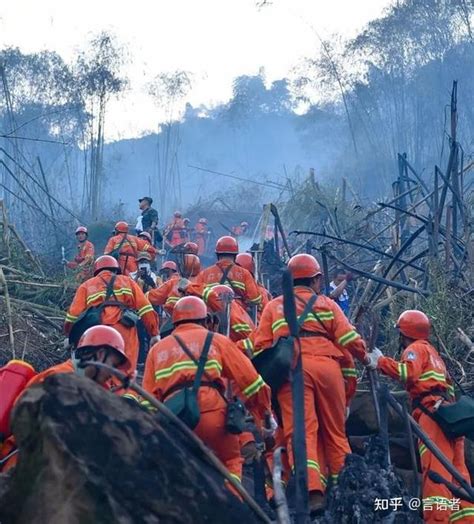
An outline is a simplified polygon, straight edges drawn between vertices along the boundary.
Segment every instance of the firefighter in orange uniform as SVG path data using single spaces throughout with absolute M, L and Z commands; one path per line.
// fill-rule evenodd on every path
M 209 235 L 208 222 L 206 218 L 199 218 L 199 219 L 195 226 L 194 238 L 198 246 L 198 250 L 197 255 L 201 256 L 205 254 L 207 250 L 207 243 Z
M 145 241 L 142 251 L 148 252 L 150 256 L 152 261 L 156 260 L 155 259 L 157 254 L 157 250 L 153 244 L 153 241 L 152 236 L 149 232 L 145 231 L 143 231 L 138 234 L 138 238 Z
M 301 315 L 308 301 L 316 294 L 316 300 L 300 329 L 304 384 L 305 402 L 304 406 L 306 437 L 309 498 L 311 511 L 315 512 L 323 508 L 323 496 L 327 479 L 322 478 L 317 449 L 323 450 L 332 481 L 336 482 L 346 456 L 350 451 L 345 431 L 346 399 L 344 380 L 339 361 L 343 356 L 338 346 L 342 346 L 361 361 L 368 362 L 364 341 L 349 323 L 338 305 L 326 296 L 320 295 L 322 274 L 317 260 L 312 255 L 300 254 L 289 259 L 288 267 L 293 276 L 294 290 L 298 315 Z M 263 311 L 260 323 L 254 335 L 255 354 L 268 349 L 275 345 L 281 337 L 289 337 L 289 330 L 284 316 L 283 297 L 279 296 L 271 301 Z M 291 465 L 294 465 L 292 448 L 293 416 L 291 386 L 287 381 L 276 394 L 280 406 L 285 440 Z M 322 440 L 318 444 L 318 437 Z
M 61 373 L 76 373 L 87 378 L 108 389 L 111 375 L 107 370 L 89 366 L 81 367 L 81 362 L 96 361 L 103 363 L 127 373 L 130 371 L 131 366 L 125 351 L 123 337 L 114 329 L 108 326 L 94 326 L 85 331 L 73 353 L 71 359 L 47 369 L 31 378 L 15 399 L 11 399 L 11 409 L 24 391 L 31 386 L 42 383 L 49 376 Z M 5 457 L 16 449 L 16 443 L 14 438 L 11 434 L 0 449 L 0 459 Z M 16 465 L 18 455 L 14 455 L 0 467 L 0 471 L 4 473 Z
M 166 273 L 166 279 L 163 284 L 155 289 L 150 290 L 147 295 L 148 299 L 153 306 L 164 306 L 165 311 L 169 314 L 171 314 L 175 304 L 179 298 L 180 295 L 177 290 L 180 277 L 176 263 L 172 261 L 166 261 L 162 266 L 160 270 L 160 274 Z
M 67 262 L 66 266 L 70 269 L 77 270 L 76 279 L 79 283 L 81 283 L 91 277 L 95 252 L 94 245 L 88 239 L 88 231 L 86 227 L 80 225 L 75 232 L 76 238 L 78 242 L 77 247 L 77 253 L 73 261 Z
M 204 292 L 202 297 L 212 312 L 222 315 L 220 320 L 229 325 L 229 337 L 233 342 L 237 342 L 248 337 L 255 328 L 253 321 L 247 312 L 235 298 L 235 293 L 228 285 L 219 285 L 209 288 Z M 191 286 L 187 289 L 188 293 L 192 290 L 196 291 L 196 286 Z M 224 318 L 221 318 L 224 313 Z
M 111 255 L 118 259 L 122 275 L 127 275 L 137 270 L 137 263 L 136 258 L 139 252 L 148 251 L 150 248 L 149 242 L 128 233 L 129 226 L 125 221 L 120 221 L 115 224 L 114 235 L 109 240 L 105 248 L 104 253 L 106 255 Z
M 239 435 L 227 433 L 225 426 L 227 405 L 223 397 L 225 389 L 224 380 L 229 379 L 235 381 L 243 400 L 255 419 L 258 426 L 262 427 L 265 416 L 270 410 L 270 390 L 255 370 L 252 365 L 228 339 L 220 334 L 214 333 L 205 367 L 205 374 L 198 392 L 198 401 L 200 412 L 200 420 L 194 431 L 215 453 L 236 479 L 241 480 L 242 460 L 240 452 Z M 176 337 L 180 339 L 198 361 L 209 331 L 205 328 L 207 309 L 203 301 L 197 297 L 184 297 L 178 301 L 174 308 L 172 320 L 176 327 L 171 336 L 165 338 L 153 346 L 147 357 L 143 382 L 144 389 L 153 394 L 159 401 L 166 401 L 194 380 L 195 373 L 197 366 L 181 348 Z M 271 431 L 274 432 L 276 425 L 273 420 Z
M 173 215 L 173 218 L 170 223 L 166 226 L 164 234 L 166 240 L 168 245 L 172 247 L 172 248 L 185 243 L 187 239 L 186 236 L 186 230 L 183 218 L 181 212 L 175 211 Z
M 234 226 L 231 228 L 232 236 L 236 238 L 243 236 L 247 233 L 249 226 L 248 222 L 244 221 L 243 221 L 239 224 L 241 225 Z
M 239 253 L 236 258 L 236 264 L 248 270 L 251 274 L 254 279 L 262 297 L 261 309 L 263 310 L 272 298 L 271 295 L 267 289 L 255 279 L 255 263 L 254 259 L 252 255 L 248 253 Z
M 152 306 L 136 283 L 130 277 L 118 274 L 119 266 L 116 259 L 105 254 L 97 259 L 94 266 L 94 276 L 79 287 L 66 316 L 65 327 L 66 334 L 70 333 L 74 324 L 78 319 L 88 308 L 95 307 L 105 304 L 101 313 L 101 323 L 115 328 L 123 336 L 125 343 L 125 351 L 134 371 L 136 367 L 139 347 L 136 323 L 140 317 L 148 334 L 151 338 L 151 344 L 157 340 L 158 330 L 158 318 Z M 112 293 L 107 298 L 107 288 L 111 288 Z
M 225 284 L 230 286 L 234 291 L 236 295 L 242 299 L 246 306 L 255 305 L 260 307 L 262 299 L 254 279 L 249 271 L 235 264 L 235 260 L 239 250 L 237 240 L 230 236 L 225 236 L 218 239 L 215 250 L 217 257 L 217 263 L 201 271 L 195 282 L 204 286 L 204 292 L 219 284 Z
M 371 363 L 369 367 L 378 370 L 404 384 L 410 396 L 414 410 L 412 415 L 424 431 L 449 460 L 463 475 L 470 485 L 470 478 L 464 459 L 464 438 L 449 439 L 434 420 L 424 410 L 432 413 L 440 403 L 453 401 L 454 392 L 444 363 L 438 352 L 429 342 L 431 324 L 429 319 L 423 312 L 416 310 L 407 310 L 401 314 L 397 322 L 400 338 L 400 345 L 404 349 L 400 362 L 385 356 L 376 348 L 370 355 Z M 423 480 L 423 507 L 424 522 L 446 524 L 455 522 L 461 524 L 474 522 L 474 505 L 461 501 L 459 509 L 451 509 L 450 505 L 453 497 L 448 488 L 441 484 L 436 484 L 427 476 L 430 469 L 449 481 L 456 484 L 453 478 L 423 443 L 419 440 L 419 452 L 421 461 Z

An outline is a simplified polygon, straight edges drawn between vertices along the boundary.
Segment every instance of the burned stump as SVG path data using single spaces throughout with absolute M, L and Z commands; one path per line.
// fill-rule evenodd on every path
M 71 375 L 56 375 L 47 379 L 44 384 L 27 391 L 15 410 L 12 427 L 20 449 L 19 463 L 0 499 L 0 521 L 4 524 L 34 523 L 38 524 L 121 523 L 251 523 L 257 521 L 252 513 L 225 488 L 223 477 L 208 464 L 194 444 L 171 423 L 164 422 L 122 399 L 102 389 L 87 379 Z

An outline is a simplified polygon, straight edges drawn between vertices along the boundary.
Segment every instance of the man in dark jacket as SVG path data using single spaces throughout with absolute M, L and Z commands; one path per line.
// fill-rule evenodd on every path
M 159 219 L 157 210 L 151 207 L 153 200 L 151 197 L 144 197 L 139 200 L 139 207 L 142 212 L 141 215 L 141 219 L 142 231 L 145 231 L 151 234 L 156 243 L 161 241 L 161 235 L 157 228 Z

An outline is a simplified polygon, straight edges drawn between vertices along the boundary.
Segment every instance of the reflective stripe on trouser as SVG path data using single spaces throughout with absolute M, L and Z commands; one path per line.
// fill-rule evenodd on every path
M 450 491 L 443 485 L 433 483 L 427 475 L 430 470 L 438 473 L 450 482 L 457 483 L 432 453 L 419 442 L 422 452 L 420 457 L 422 469 L 423 483 L 422 492 L 425 510 L 423 513 L 424 521 L 429 524 L 446 524 L 453 522 L 464 524 L 474 522 L 474 506 L 461 500 L 458 508 L 452 509 L 442 501 L 452 501 L 454 497 Z M 464 439 L 460 438 L 452 440 L 448 439 L 438 425 L 428 416 L 416 409 L 415 416 L 421 427 L 447 458 L 469 482 L 469 477 L 464 458 Z
M 303 356 L 305 426 L 308 467 L 308 487 L 310 491 L 317 490 L 324 492 L 326 479 L 330 476 L 326 473 L 326 464 L 329 475 L 337 475 L 343 466 L 346 455 L 351 452 L 345 432 L 345 395 L 344 384 L 339 365 L 335 360 L 328 357 L 307 356 Z M 278 393 L 278 399 L 281 409 L 284 433 L 290 464 L 294 465 L 291 437 L 293 432 L 293 412 L 291 398 L 291 385 L 287 382 Z
M 233 477 L 240 480 L 242 476 L 242 469 L 243 459 L 240 452 L 240 442 L 239 435 L 234 435 L 225 431 L 226 406 L 224 405 L 215 410 L 205 412 L 201 412 L 200 421 L 194 431 L 201 439 L 216 455 L 227 468 Z

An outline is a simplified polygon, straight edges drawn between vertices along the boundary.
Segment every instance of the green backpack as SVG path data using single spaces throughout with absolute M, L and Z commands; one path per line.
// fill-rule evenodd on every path
M 191 429 L 193 429 L 199 424 L 200 418 L 200 411 L 197 396 L 200 386 L 213 336 L 213 332 L 208 332 L 204 344 L 199 360 L 196 374 L 192 386 L 184 385 L 168 400 L 164 402 L 165 406 L 169 409 Z
M 445 403 L 439 406 L 437 410 L 432 412 L 420 403 L 415 406 L 419 408 L 437 423 L 449 439 L 454 439 L 460 437 L 474 438 L 474 399 L 467 395 L 461 395 L 457 401 L 450 403 Z

